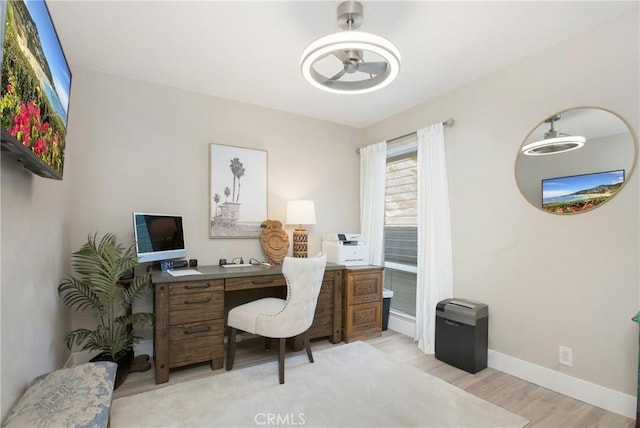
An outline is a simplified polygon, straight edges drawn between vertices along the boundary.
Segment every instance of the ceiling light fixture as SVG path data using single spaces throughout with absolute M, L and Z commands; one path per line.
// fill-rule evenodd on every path
M 560 119 L 560 115 L 558 114 L 544 121 L 550 124 L 550 130 L 544 134 L 544 138 L 525 145 L 521 149 L 524 155 L 538 156 L 543 155 L 556 154 L 578 149 L 584 146 L 586 139 L 582 136 L 577 136 L 561 133 L 554 129 L 554 122 Z
M 399 51 L 395 45 L 383 37 L 360 31 L 352 31 L 362 25 L 363 9 L 361 3 L 354 1 L 345 1 L 338 6 L 337 13 L 337 21 L 339 26 L 347 31 L 328 35 L 312 42 L 304 51 L 301 58 L 301 69 L 304 76 L 312 85 L 322 90 L 334 93 L 360 94 L 380 89 L 391 83 L 399 73 L 401 59 Z

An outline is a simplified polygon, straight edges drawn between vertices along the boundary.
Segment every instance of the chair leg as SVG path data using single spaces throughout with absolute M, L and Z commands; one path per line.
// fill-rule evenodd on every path
M 285 354 L 286 338 L 280 338 L 279 341 L 279 352 L 278 356 L 279 376 L 279 382 L 280 384 L 284 384 L 284 372 Z
M 235 357 L 236 333 L 236 329 L 229 326 L 228 335 L 227 347 L 226 370 L 231 370 L 233 366 Z
M 309 334 L 307 330 L 306 332 L 302 334 L 303 344 L 310 362 L 313 363 L 314 361 L 310 345 L 310 343 Z

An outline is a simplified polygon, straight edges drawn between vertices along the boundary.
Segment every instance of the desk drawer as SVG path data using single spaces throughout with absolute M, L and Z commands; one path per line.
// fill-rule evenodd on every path
M 172 283 L 169 288 L 169 295 L 172 296 L 180 294 L 186 294 L 202 292 L 209 291 L 224 291 L 224 280 L 218 279 L 219 280 L 192 281 Z
M 225 279 L 225 291 L 234 291 L 248 289 L 252 289 L 268 287 L 286 286 L 286 282 L 284 276 L 280 274 L 276 275 L 267 275 L 243 277 L 231 278 Z
M 207 337 L 214 337 L 222 332 L 223 324 L 223 319 L 218 319 L 216 320 L 210 320 L 206 321 L 175 325 L 170 327 L 169 332 L 169 339 L 172 345 L 178 341 L 183 340 L 192 340 L 196 338 Z
M 223 318 L 224 298 L 224 291 L 208 291 L 204 292 L 170 295 L 169 300 L 169 325 L 174 325 L 220 318 Z
M 178 367 L 199 362 L 215 360 L 222 361 L 224 355 L 223 344 L 224 330 L 223 319 L 200 323 L 195 323 L 171 327 L 170 335 L 169 356 L 169 367 Z

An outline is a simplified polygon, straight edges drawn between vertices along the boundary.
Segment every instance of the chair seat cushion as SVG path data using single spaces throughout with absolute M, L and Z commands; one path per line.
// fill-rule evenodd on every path
M 228 325 L 237 329 L 245 331 L 252 334 L 262 334 L 256 330 L 257 320 L 259 315 L 268 316 L 274 315 L 282 311 L 286 303 L 285 299 L 273 298 L 265 298 L 240 305 L 230 310 L 228 314 Z

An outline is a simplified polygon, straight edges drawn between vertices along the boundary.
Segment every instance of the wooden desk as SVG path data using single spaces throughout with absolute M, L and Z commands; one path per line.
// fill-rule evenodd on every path
M 174 277 L 165 272 L 154 271 L 151 278 L 154 288 L 154 309 L 155 313 L 154 336 L 155 377 L 157 384 L 169 381 L 169 369 L 196 363 L 209 361 L 212 369 L 222 368 L 224 357 L 224 335 L 226 323 L 226 315 L 231 308 L 243 303 L 267 296 L 286 297 L 286 283 L 279 266 L 269 268 L 261 267 L 223 268 L 219 266 L 200 266 L 196 268 L 202 275 Z M 327 263 L 313 323 L 310 332 L 310 338 L 328 337 L 331 343 L 339 343 L 342 339 L 342 278 L 344 266 Z M 291 345 L 296 350 L 302 349 L 301 337 L 296 337 Z

